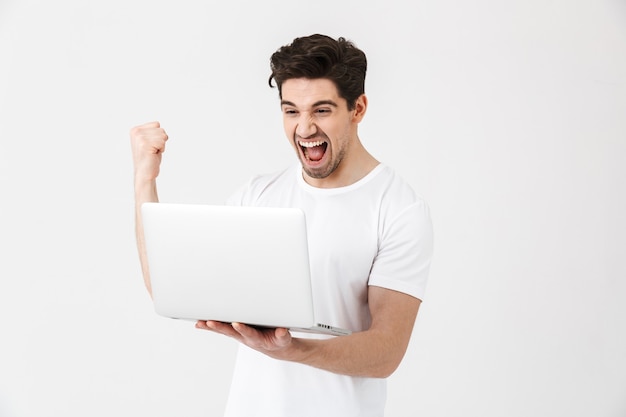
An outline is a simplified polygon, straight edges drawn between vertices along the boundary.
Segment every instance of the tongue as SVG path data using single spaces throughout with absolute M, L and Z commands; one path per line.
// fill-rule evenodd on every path
M 325 147 L 326 146 L 322 145 L 321 146 L 317 146 L 309 148 L 307 148 L 307 154 L 308 158 L 312 161 L 317 161 L 321 160 L 325 152 Z

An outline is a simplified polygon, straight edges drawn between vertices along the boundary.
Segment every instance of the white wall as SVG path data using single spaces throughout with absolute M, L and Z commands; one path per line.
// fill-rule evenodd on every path
M 360 131 L 365 144 L 381 160 L 399 170 L 431 203 L 436 233 L 436 252 L 428 291 L 405 362 L 390 379 L 388 416 L 466 417 L 517 416 L 622 417 L 626 415 L 626 168 L 626 6 L 619 0 L 573 1 L 384 1 L 254 2 L 157 1 L 1 0 L 0 17 L 0 416 L 218 416 L 225 404 L 235 343 L 155 315 L 142 285 L 134 246 L 132 178 L 128 131 L 133 125 L 158 118 L 171 136 L 160 183 L 161 200 L 218 203 L 253 173 L 277 170 L 294 160 L 281 129 L 276 92 L 266 87 L 269 54 L 296 36 L 319 32 L 351 38 L 368 53 L 370 64 L 367 88 L 371 106 Z

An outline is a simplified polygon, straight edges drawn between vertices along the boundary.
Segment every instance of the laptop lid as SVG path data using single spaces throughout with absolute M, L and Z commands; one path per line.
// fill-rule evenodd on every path
M 250 325 L 287 328 L 297 331 L 308 331 L 335 334 L 349 334 L 350 332 L 327 325 L 315 323 L 310 276 L 305 217 L 302 210 L 294 208 L 279 208 L 160 203 L 143 203 L 142 218 L 155 311 L 160 315 L 173 318 L 245 323 Z

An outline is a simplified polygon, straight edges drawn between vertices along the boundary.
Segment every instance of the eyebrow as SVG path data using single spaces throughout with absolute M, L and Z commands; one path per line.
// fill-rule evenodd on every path
M 325 105 L 329 105 L 334 107 L 338 107 L 337 103 L 331 100 L 321 100 L 316 102 L 310 107 L 316 107 Z M 281 106 L 285 106 L 298 107 L 292 102 L 285 100 L 281 100 Z

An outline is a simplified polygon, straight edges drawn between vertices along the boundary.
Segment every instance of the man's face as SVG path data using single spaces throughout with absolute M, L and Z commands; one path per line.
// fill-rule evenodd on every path
M 357 139 L 356 128 L 360 118 L 355 115 L 356 111 L 348 109 L 346 100 L 340 97 L 334 83 L 327 79 L 314 79 L 299 78 L 286 80 L 282 86 L 282 94 L 281 107 L 285 132 L 294 147 L 310 183 L 317 186 L 322 186 L 339 178 L 342 169 L 349 165 L 346 160 L 350 155 L 350 146 Z

